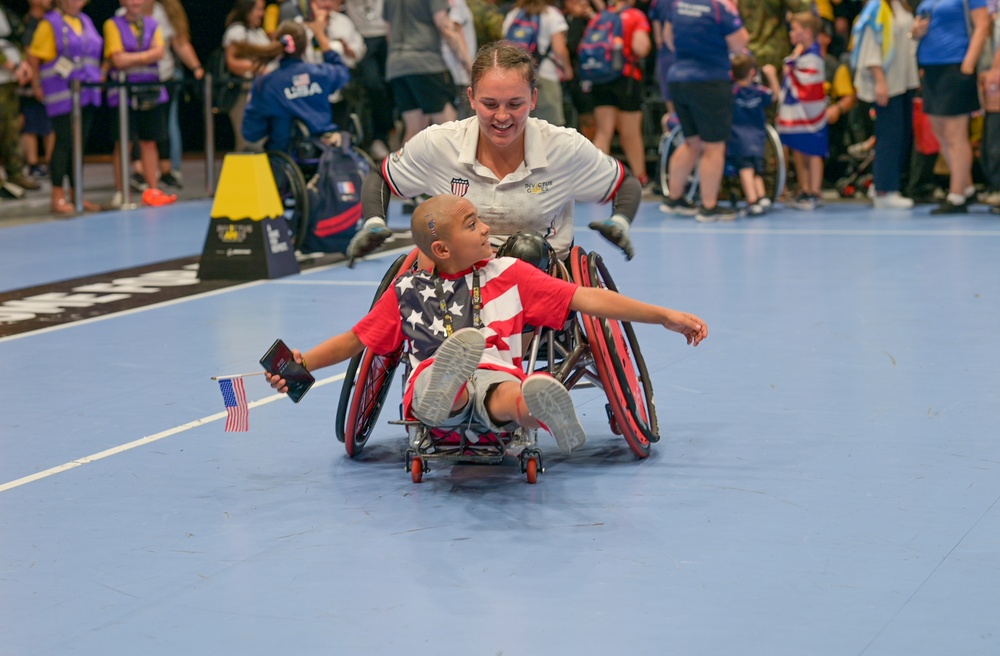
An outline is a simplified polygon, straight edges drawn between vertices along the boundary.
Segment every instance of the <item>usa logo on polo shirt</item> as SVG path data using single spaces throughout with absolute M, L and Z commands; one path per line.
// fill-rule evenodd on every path
M 451 186 L 452 194 L 459 197 L 464 197 L 467 193 L 469 189 L 469 179 L 453 178 L 451 181 Z

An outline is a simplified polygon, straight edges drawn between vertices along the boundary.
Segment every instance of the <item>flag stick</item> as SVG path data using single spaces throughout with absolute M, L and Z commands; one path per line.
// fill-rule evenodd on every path
M 225 380 L 248 377 L 251 376 L 263 375 L 265 372 L 263 371 L 259 371 L 261 372 L 245 373 L 231 375 L 219 376 L 212 376 L 210 380 Z

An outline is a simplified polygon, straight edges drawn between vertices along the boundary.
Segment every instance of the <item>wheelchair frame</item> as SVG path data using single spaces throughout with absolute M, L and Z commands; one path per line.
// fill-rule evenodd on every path
M 648 458 L 653 444 L 660 439 L 651 381 L 632 327 L 629 323 L 572 313 L 562 330 L 537 329 L 526 354 L 526 370 L 530 373 L 547 372 L 569 389 L 587 382 L 601 386 L 608 398 L 605 407 L 612 433 L 623 436 L 637 458 Z M 479 434 L 475 442 L 463 433 L 449 442 L 419 422 L 395 421 L 388 423 L 406 425 L 410 441 L 405 465 L 415 483 L 420 481 L 430 459 L 497 464 L 510 452 L 519 449 L 520 470 L 531 484 L 544 469 L 534 430 L 518 429 L 508 438 L 496 436 L 483 442 Z M 335 426 L 337 438 L 344 443 L 348 456 L 355 457 L 361 452 L 371 435 L 404 352 L 402 345 L 391 354 L 377 355 L 366 349 L 352 358 L 348 366 L 338 406 Z M 578 245 L 570 252 L 569 267 L 557 260 L 550 273 L 565 280 L 575 280 L 582 285 L 617 289 L 599 253 L 585 253 Z M 372 306 L 399 276 L 415 266 L 417 253 L 415 249 L 398 257 L 386 272 L 375 295 Z
M 764 157 L 765 169 L 763 177 L 768 197 L 774 202 L 784 193 L 787 176 L 787 165 L 779 134 L 774 127 L 768 124 L 766 128 L 765 153 Z M 684 135 L 680 125 L 676 125 L 668 132 L 662 135 L 659 146 L 660 160 L 660 181 L 662 194 L 668 197 L 669 183 L 669 164 L 670 156 L 683 141 Z M 738 200 L 744 197 L 738 174 L 727 165 L 720 190 L 720 199 L 727 196 L 734 209 Z M 683 197 L 695 205 L 700 197 L 697 165 L 690 176 Z

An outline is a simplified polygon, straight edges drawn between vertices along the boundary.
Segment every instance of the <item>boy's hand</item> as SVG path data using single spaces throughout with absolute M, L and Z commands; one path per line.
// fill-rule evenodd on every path
M 265 378 L 272 387 L 280 393 L 287 393 L 288 389 L 286 380 L 280 376 L 267 371 L 264 372 Z M 294 348 L 292 351 L 294 362 L 301 364 L 302 362 L 302 355 L 300 351 Z
M 703 320 L 692 314 L 668 309 L 666 319 L 662 325 L 669 330 L 680 333 L 686 337 L 687 343 L 693 346 L 697 346 L 708 334 L 707 326 Z
M 771 64 L 765 64 L 761 69 L 764 75 L 769 78 L 777 77 L 777 70 L 775 66 Z

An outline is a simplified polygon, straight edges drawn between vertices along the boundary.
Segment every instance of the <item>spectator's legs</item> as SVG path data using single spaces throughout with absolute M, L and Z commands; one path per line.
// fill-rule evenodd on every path
M 1000 112 L 986 112 L 985 117 L 983 143 L 983 167 L 989 191 L 993 192 L 1000 191 Z
M 171 94 L 169 103 L 168 124 L 169 154 L 169 167 L 164 170 L 161 168 L 164 173 L 170 171 L 179 172 L 182 166 L 183 148 L 182 135 L 179 120 L 179 102 L 180 88 L 176 87 L 171 90 Z M 176 80 L 180 81 L 183 80 L 183 74 L 178 67 Z
M 756 203 L 761 197 L 757 187 L 757 177 L 753 168 L 741 168 L 739 171 L 739 176 L 744 194 L 748 205 Z
M 159 159 L 159 153 L 156 141 L 144 140 L 140 142 L 141 159 L 144 178 L 149 189 L 158 187 Z
M 689 137 L 684 140 L 671 156 L 668 164 L 669 174 L 668 181 L 669 191 L 668 196 L 672 199 L 679 199 L 684 193 L 687 182 L 696 165 L 702 153 L 703 145 L 699 137 Z
M 700 187 L 701 205 L 705 208 L 710 209 L 716 207 L 725 165 L 726 142 L 702 142 L 702 155 L 698 166 Z
M 634 175 L 644 184 L 648 181 L 646 167 L 645 150 L 642 133 L 642 112 L 620 111 L 617 116 L 617 129 L 620 139 L 620 143 L 626 159 Z
M 238 98 L 228 113 L 232 125 L 235 138 L 235 144 L 234 148 L 236 152 L 242 152 L 246 147 L 247 143 L 242 134 L 242 126 L 243 118 L 248 98 L 248 94 L 245 90 Z
M 607 154 L 610 154 L 610 147 L 618 121 L 618 109 L 610 105 L 601 105 L 596 107 L 594 111 L 596 126 L 593 142 L 598 149 Z
M 430 124 L 435 125 L 441 124 L 447 122 L 457 120 L 457 111 L 453 104 L 447 103 L 441 111 L 429 115 Z
M 969 122 L 967 114 L 957 116 L 929 116 L 932 130 L 942 146 L 942 153 L 949 167 L 950 173 L 949 193 L 965 196 L 967 190 L 972 184 L 971 176 L 972 152 L 968 136 L 968 128 Z
M 357 75 L 367 94 L 368 102 L 368 109 L 371 113 L 372 129 L 371 139 L 388 145 L 389 135 L 394 128 L 393 112 L 394 108 L 390 87 L 385 80 L 385 66 L 388 49 L 386 37 L 365 37 L 367 54 L 358 64 Z
M 405 128 L 403 143 L 408 141 L 420 131 L 432 124 L 430 118 L 419 109 L 403 111 L 402 116 Z
M 890 97 L 888 104 L 884 107 L 875 104 L 876 118 L 874 126 L 876 146 L 873 166 L 874 184 L 879 193 L 900 191 L 903 168 L 909 160 L 909 149 L 912 145 L 912 136 L 908 139 L 907 134 L 912 135 L 912 120 L 905 120 L 912 115 L 912 104 L 907 101 L 907 93 L 899 96 Z

